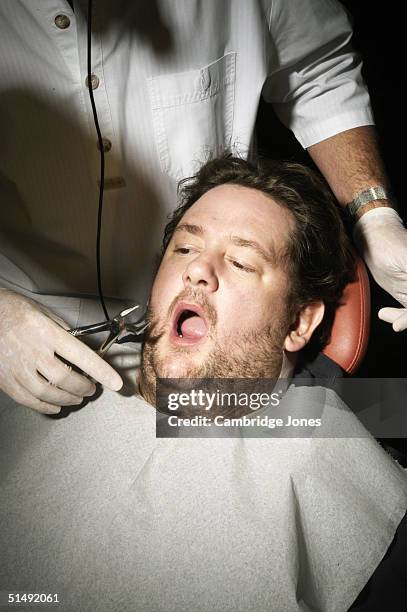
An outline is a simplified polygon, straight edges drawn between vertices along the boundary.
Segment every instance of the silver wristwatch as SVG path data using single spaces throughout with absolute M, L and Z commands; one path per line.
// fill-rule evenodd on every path
M 385 188 L 381 186 L 371 187 L 359 193 L 351 202 L 346 205 L 346 212 L 350 219 L 355 220 L 357 217 L 357 213 L 365 206 L 377 200 L 390 200 L 390 194 Z

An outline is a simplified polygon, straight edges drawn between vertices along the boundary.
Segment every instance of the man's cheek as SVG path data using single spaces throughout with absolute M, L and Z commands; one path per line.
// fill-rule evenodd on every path
M 243 326 L 252 326 L 253 321 L 256 317 L 256 304 L 259 300 L 259 296 L 254 294 L 249 296 L 243 291 L 241 292 L 229 292 L 229 294 L 220 296 L 215 305 L 217 313 L 217 324 L 220 330 L 226 333 L 234 333 Z
M 155 282 L 150 299 L 150 310 L 154 318 L 162 324 L 166 322 L 169 316 L 170 307 L 176 294 L 171 288 L 160 284 L 160 282 Z
M 159 296 L 160 300 L 165 296 L 172 295 L 173 297 L 183 288 L 182 277 L 182 272 L 168 262 L 163 261 L 160 266 L 156 275 L 152 290 L 152 298 Z
M 161 264 L 154 281 L 151 293 L 150 300 L 150 304 L 152 308 L 156 311 L 162 308 L 163 299 L 169 291 L 169 284 L 165 270 Z

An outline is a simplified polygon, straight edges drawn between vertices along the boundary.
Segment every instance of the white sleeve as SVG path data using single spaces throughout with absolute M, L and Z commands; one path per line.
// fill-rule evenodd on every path
M 361 60 L 351 47 L 352 26 L 345 11 L 336 0 L 273 0 L 269 24 L 271 39 L 270 67 L 269 76 L 264 86 L 263 95 L 266 101 L 271 102 L 280 120 L 293 131 L 300 144 L 305 148 L 348 129 L 374 123 L 367 90 L 361 75 Z

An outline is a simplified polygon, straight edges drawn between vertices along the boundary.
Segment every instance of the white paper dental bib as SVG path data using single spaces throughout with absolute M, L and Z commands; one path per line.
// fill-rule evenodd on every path
M 370 438 L 312 439 L 155 439 L 155 411 L 143 401 L 105 391 L 97 400 L 65 419 L 53 420 L 18 406 L 2 395 L 0 419 L 1 438 L 0 567 L 0 590 L 60 593 L 58 610 L 111 612 L 160 611 L 270 611 L 283 612 L 301 610 L 347 611 L 385 554 L 407 506 L 407 484 L 405 472 Z M 298 388 L 288 391 L 285 401 L 298 401 L 299 397 L 322 390 Z M 331 392 L 322 391 L 328 403 L 336 401 Z

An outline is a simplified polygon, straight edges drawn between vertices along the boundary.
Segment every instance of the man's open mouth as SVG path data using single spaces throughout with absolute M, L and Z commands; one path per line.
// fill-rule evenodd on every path
M 174 312 L 171 329 L 171 339 L 175 344 L 182 345 L 190 345 L 195 344 L 201 341 L 207 336 L 208 330 L 208 325 L 202 309 L 199 305 L 182 302 L 177 305 Z

